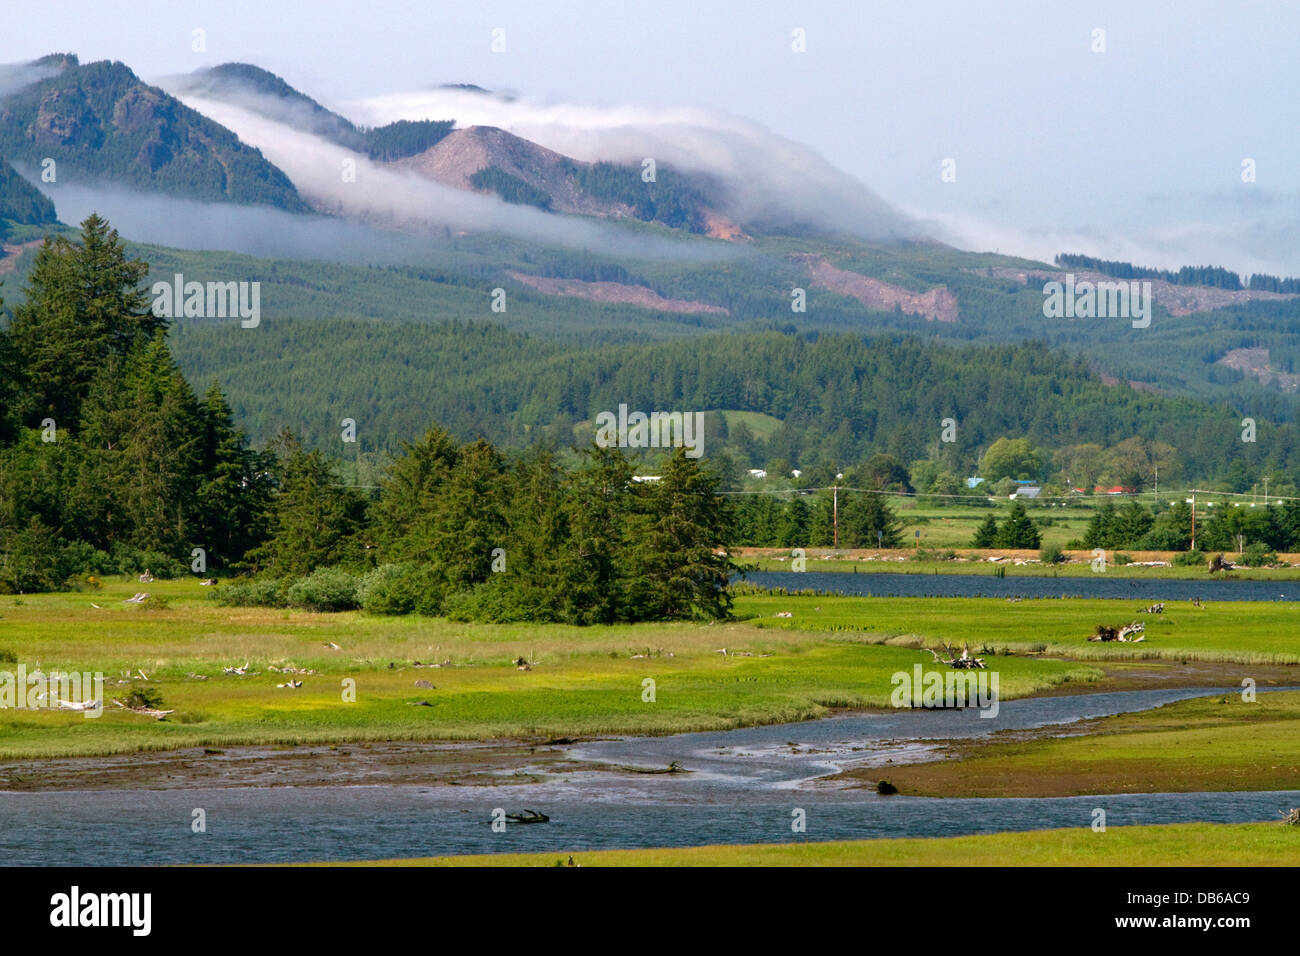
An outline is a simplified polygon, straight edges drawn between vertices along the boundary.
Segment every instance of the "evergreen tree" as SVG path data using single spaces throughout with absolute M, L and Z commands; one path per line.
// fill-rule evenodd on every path
M 994 540 L 994 547 L 1010 549 L 1036 549 L 1040 547 L 1040 537 L 1039 532 L 1028 517 L 1022 503 L 1018 501 L 1013 503 L 1006 519 L 998 530 Z
M 492 551 L 504 544 L 506 527 L 504 515 L 507 506 L 503 459 L 498 451 L 482 438 L 461 448 L 456 466 L 438 493 L 429 531 L 431 558 L 448 594 L 485 582 L 491 573 Z
M 1190 548 L 1192 517 L 1190 505 L 1180 500 L 1173 507 L 1157 516 L 1142 543 L 1143 547 L 1154 550 L 1186 551 Z
M 48 416 L 65 429 L 74 425 L 97 369 L 112 356 L 125 357 L 139 337 L 150 339 L 166 328 L 166 321 L 153 315 L 147 307 L 148 299 L 141 286 L 148 274 L 148 263 L 127 257 L 119 235 L 103 219 L 93 214 L 84 221 L 79 243 L 60 237 L 47 241 L 37 253 L 25 290 L 26 302 L 16 310 L 9 335 L 20 359 L 26 399 L 22 407 L 28 424 L 35 426 Z
M 334 465 L 318 450 L 306 451 L 296 436 L 286 430 L 274 442 L 277 459 L 275 466 L 276 488 L 267 517 L 270 537 L 250 554 L 251 561 L 270 574 L 283 577 L 305 575 L 321 567 L 337 564 L 357 563 L 359 556 L 355 535 L 363 518 L 364 502 L 353 490 L 339 487 Z
M 1113 502 L 1107 500 L 1096 512 L 1089 521 L 1083 540 L 1085 547 L 1089 549 L 1102 548 L 1114 548 L 1119 546 L 1117 530 L 1117 513 Z
M 993 548 L 998 535 L 998 524 L 994 513 L 990 512 L 982 523 L 977 527 L 970 544 L 970 548 L 983 549 Z
M 381 486 L 380 497 L 373 510 L 376 544 L 384 562 L 429 562 L 433 560 L 433 537 L 439 498 L 460 461 L 462 451 L 454 438 L 439 426 L 429 429 L 418 443 L 403 442 L 404 453 L 391 462 Z
M 875 493 L 842 493 L 840 520 L 840 545 L 846 548 L 895 548 L 901 545 L 901 524 L 886 501 L 884 495 Z
M 784 508 L 781 525 L 778 530 L 778 546 L 786 548 L 806 547 L 810 541 L 811 514 L 808 505 L 802 496 L 797 496 Z
M 664 620 L 690 618 L 716 620 L 730 616 L 731 598 L 727 583 L 737 568 L 725 553 L 715 553 L 729 542 L 732 521 L 730 505 L 717 494 L 718 477 L 678 447 L 662 469 L 660 481 L 640 486 L 641 509 L 629 547 L 629 572 L 625 580 L 629 600 L 628 615 L 633 620 Z
M 633 532 L 633 465 L 619 449 L 591 446 L 583 451 L 583 462 L 571 476 L 570 514 L 571 548 L 574 559 L 572 576 L 565 590 L 568 606 L 565 618 L 576 623 L 610 623 L 625 615 L 624 578 L 633 572 L 629 565 L 628 542 Z
M 1155 519 L 1149 510 L 1136 501 L 1130 501 L 1117 511 L 1115 516 L 1114 533 L 1117 540 L 1113 547 L 1137 547 L 1152 527 Z
M 270 458 L 248 448 L 244 434 L 235 424 L 233 414 L 219 386 L 214 382 L 205 395 L 199 410 L 201 424 L 198 505 L 193 542 L 207 549 L 209 564 L 218 567 L 236 564 L 266 537 L 265 516 L 271 499 Z
M 575 621 L 569 590 L 578 577 L 577 560 L 570 545 L 570 527 L 571 509 L 563 474 L 551 449 L 539 446 L 515 463 L 507 482 L 508 506 L 506 514 L 507 529 L 502 539 L 502 552 L 498 557 L 505 570 L 495 564 L 488 584 L 501 596 L 495 604 L 494 619 L 530 621 Z

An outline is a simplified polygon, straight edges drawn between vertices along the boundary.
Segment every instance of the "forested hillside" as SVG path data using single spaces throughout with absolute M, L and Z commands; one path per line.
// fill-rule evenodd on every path
M 433 146 L 450 132 L 454 124 L 452 120 L 398 121 L 378 127 L 360 127 L 339 114 L 329 110 L 276 75 L 255 65 L 244 63 L 226 63 L 196 73 L 185 79 L 183 86 L 187 91 L 229 97 L 242 105 L 377 160 L 389 161 L 415 155 Z M 240 94 L 256 94 L 251 100 Z
M 6 234 L 5 220 L 27 225 L 36 225 L 55 222 L 57 218 L 54 204 L 22 176 L 4 159 L 0 157 L 0 239 Z
M 61 182 L 76 178 L 117 183 L 194 199 L 268 205 L 294 212 L 308 209 L 294 186 L 283 173 L 228 130 L 187 107 L 160 89 L 145 84 L 123 63 L 102 61 L 81 65 L 73 56 L 61 58 L 62 71 L 0 99 L 0 154 L 35 168 L 46 158 L 55 160 Z
M 976 347 L 945 346 L 913 338 L 867 338 L 846 334 L 800 334 L 790 331 L 718 333 L 676 342 L 579 348 L 480 323 L 402 324 L 284 320 L 250 334 L 242 329 L 182 322 L 176 337 L 177 357 L 195 382 L 221 378 L 241 421 L 260 439 L 289 424 L 319 446 L 355 455 L 339 445 L 338 421 L 347 416 L 358 421 L 358 450 L 376 453 L 419 434 L 427 418 L 437 419 L 464 439 L 481 434 L 496 442 L 519 445 L 539 436 L 566 445 L 584 433 L 573 427 L 621 404 L 641 410 L 738 410 L 768 414 L 783 422 L 767 440 L 710 418 L 705 453 L 727 450 L 746 466 L 761 467 L 774 458 L 805 469 L 823 461 L 842 467 L 884 451 L 903 461 L 936 457 L 957 473 L 974 474 L 981 450 L 1003 435 L 1022 436 L 1051 451 L 1082 445 L 1112 446 L 1133 437 L 1172 445 L 1186 477 L 1225 476 L 1234 463 L 1252 472 L 1300 467 L 1300 435 L 1295 424 L 1262 426 L 1257 443 L 1241 443 L 1241 416 L 1230 408 L 1106 384 L 1082 362 L 1035 344 Z M 940 443 L 941 422 L 950 417 L 957 423 L 954 442 Z

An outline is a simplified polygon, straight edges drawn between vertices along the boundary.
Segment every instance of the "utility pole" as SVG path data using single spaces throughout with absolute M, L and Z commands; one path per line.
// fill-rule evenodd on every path
M 838 485 L 833 485 L 833 547 L 838 550 Z
M 1193 488 L 1191 502 L 1192 506 L 1191 529 L 1191 544 L 1190 551 L 1196 551 L 1196 542 L 1195 535 L 1196 531 L 1195 526 L 1195 509 L 1196 505 L 1195 500 L 1195 491 Z

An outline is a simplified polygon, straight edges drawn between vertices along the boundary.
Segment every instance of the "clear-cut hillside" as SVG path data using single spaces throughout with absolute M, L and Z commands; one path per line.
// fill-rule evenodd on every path
M 509 202 L 531 205 L 552 212 L 659 222 L 668 226 L 729 239 L 744 238 L 744 232 L 710 203 L 705 192 L 716 185 L 660 167 L 656 183 L 644 183 L 639 167 L 609 163 L 588 163 L 575 160 L 497 127 L 473 126 L 453 131 L 434 146 L 420 154 L 392 162 L 394 168 L 405 169 L 451 187 L 495 194 Z

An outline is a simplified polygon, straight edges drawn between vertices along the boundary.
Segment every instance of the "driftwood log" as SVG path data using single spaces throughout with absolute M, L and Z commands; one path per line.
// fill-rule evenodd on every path
M 942 645 L 948 657 L 944 658 L 939 656 L 933 649 L 926 648 L 932 655 L 937 663 L 944 664 L 955 669 L 985 669 L 986 666 L 982 658 L 969 657 L 968 646 L 964 643 L 959 657 L 953 648 L 945 642 Z
M 1098 625 L 1096 633 L 1088 638 L 1089 641 L 1098 642 L 1127 642 L 1134 643 L 1144 641 L 1144 624 L 1135 622 L 1126 626 L 1116 627 L 1108 625 Z
M 518 813 L 508 813 L 505 815 L 507 820 L 521 824 L 544 823 L 549 822 L 549 816 L 534 810 L 526 809 Z

